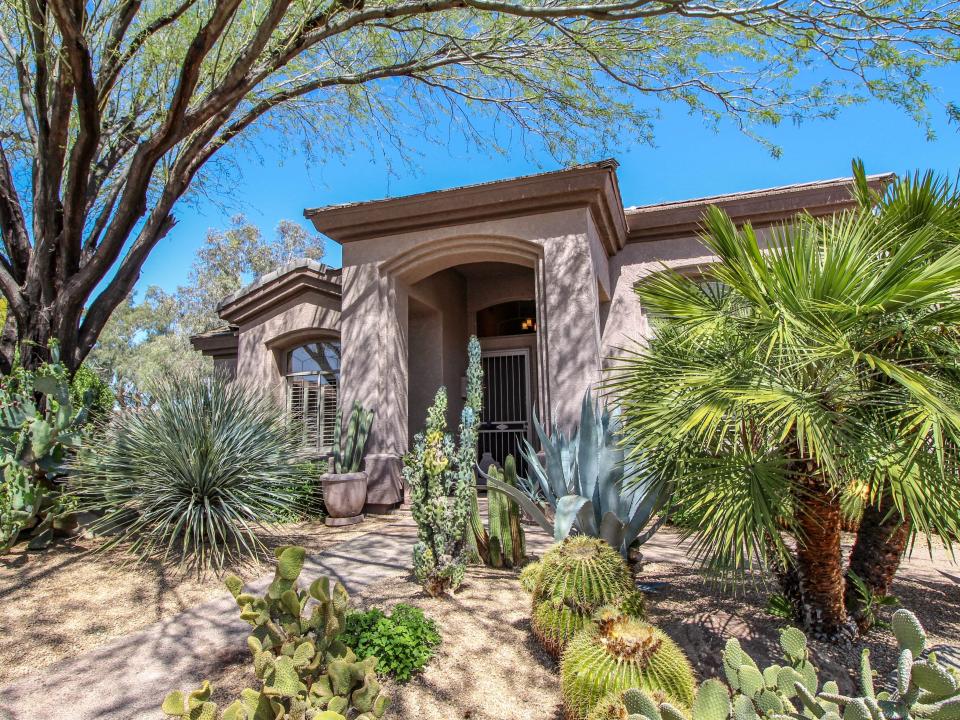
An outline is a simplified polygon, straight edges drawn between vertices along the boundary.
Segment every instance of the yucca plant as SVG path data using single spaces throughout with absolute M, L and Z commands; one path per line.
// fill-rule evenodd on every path
M 292 433 L 282 409 L 268 398 L 239 383 L 219 375 L 211 378 L 196 376 L 170 378 L 151 388 L 152 405 L 118 413 L 95 445 L 80 455 L 75 465 L 72 484 L 83 506 L 103 512 L 91 530 L 108 534 L 107 548 L 122 544 L 142 558 L 158 558 L 201 569 L 221 569 L 225 564 L 255 558 L 265 549 L 260 537 L 267 525 L 287 517 L 299 502 L 298 482 L 303 460 L 296 435 Z
M 960 516 L 957 449 L 960 438 L 960 195 L 955 188 L 928 175 L 898 182 L 882 199 L 871 192 L 859 164 L 855 169 L 859 208 L 823 219 L 803 217 L 760 238 L 749 225 L 740 229 L 716 207 L 705 214 L 703 242 L 718 259 L 701 280 L 666 270 L 638 285 L 640 301 L 655 323 L 655 336 L 646 347 L 627 355 L 609 382 L 623 413 L 628 456 L 653 468 L 660 482 L 676 483 L 675 504 L 689 520 L 694 552 L 711 570 L 740 573 L 759 562 L 774 566 L 799 621 L 817 636 L 832 637 L 856 632 L 846 606 L 858 621 L 862 610 L 846 591 L 840 543 L 843 497 L 854 483 L 862 495 L 863 515 L 850 566 L 877 595 L 885 595 L 911 532 L 955 536 Z

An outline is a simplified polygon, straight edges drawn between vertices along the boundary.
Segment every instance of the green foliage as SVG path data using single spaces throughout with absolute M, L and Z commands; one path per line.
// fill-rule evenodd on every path
M 533 561 L 524 566 L 519 575 L 519 580 L 522 587 L 528 594 L 533 594 L 539 581 L 541 566 L 540 561 Z
M 859 695 L 841 695 L 836 681 L 828 680 L 821 685 L 815 668 L 809 663 L 805 635 L 795 627 L 781 631 L 780 645 L 787 664 L 771 666 L 761 671 L 735 640 L 729 640 L 723 655 L 724 672 L 729 688 L 718 680 L 709 680 L 698 689 L 692 708 L 691 720 L 778 720 L 788 717 L 807 717 L 822 720 L 954 720 L 960 716 L 960 676 L 938 660 L 936 653 L 930 652 L 924 657 L 926 638 L 923 628 L 911 612 L 901 609 L 894 613 L 891 624 L 899 647 L 900 656 L 893 677 L 883 685 L 887 690 L 877 691 L 867 648 L 861 654 Z M 636 720 L 677 720 L 676 709 L 648 696 Z
M 351 411 L 346 434 L 342 436 L 342 409 L 338 408 L 336 415 L 332 458 L 333 466 L 332 473 L 354 473 L 360 470 L 366 444 L 374 417 L 374 411 L 365 409 L 356 401 Z
M 59 350 L 53 343 L 50 348 L 51 360 L 32 372 L 17 365 L 11 373 L 0 378 L 0 466 L 3 474 L 0 486 L 0 554 L 8 552 L 24 531 L 32 529 L 31 548 L 43 548 L 74 505 L 74 499 L 64 492 L 59 478 L 64 474 L 68 455 L 80 448 L 81 430 L 86 418 L 86 406 L 73 404 L 66 368 L 59 362 Z
M 663 693 L 667 700 L 682 708 L 689 708 L 694 699 L 695 680 L 691 665 L 679 647 L 661 631 L 651 625 L 624 613 L 611 611 L 600 614 L 598 623 L 590 624 L 573 638 L 563 655 L 561 666 L 561 683 L 565 715 L 572 720 L 584 719 L 610 693 L 632 689 Z
M 374 720 L 383 716 L 389 701 L 381 692 L 376 673 L 378 659 L 372 655 L 361 660 L 338 638 L 345 628 L 349 599 L 344 586 L 325 577 L 317 579 L 304 591 L 297 584 L 306 557 L 303 547 L 286 546 L 277 549 L 275 576 L 263 597 L 244 592 L 242 581 L 237 576 L 229 575 L 225 582 L 240 608 L 240 617 L 254 628 L 246 642 L 253 656 L 254 671 L 261 684 L 261 690 L 243 689 L 240 697 L 218 716 L 223 720 L 343 720 L 348 716 L 357 720 Z M 188 720 L 216 720 L 219 708 L 209 700 L 211 693 L 210 684 L 205 681 L 202 687 L 186 696 L 177 690 L 168 694 L 161 707 L 165 715 Z
M 522 526 L 519 505 L 507 494 L 491 488 L 488 491 L 488 508 L 489 530 L 484 528 L 475 497 L 471 506 L 471 528 L 473 540 L 478 556 L 484 563 L 494 567 L 519 567 L 522 563 L 526 553 L 525 533 Z M 494 466 L 489 469 L 487 476 L 514 488 L 518 486 L 515 457 L 507 455 L 502 473 Z
M 531 625 L 534 634 L 551 655 L 558 657 L 578 631 L 589 625 L 595 612 L 605 606 L 628 603 L 630 612 L 642 617 L 644 610 L 642 600 L 637 600 L 633 582 L 623 558 L 602 540 L 585 536 L 574 536 L 551 548 L 529 574 L 527 582 L 533 584 Z
M 70 382 L 70 391 L 71 401 L 74 407 L 80 407 L 86 405 L 88 409 L 87 418 L 90 422 L 99 423 L 106 422 L 112 415 L 116 401 L 115 395 L 108 383 L 104 381 L 96 371 L 90 368 L 87 364 L 83 364 L 75 372 Z
M 851 583 L 858 598 L 858 605 L 861 616 L 860 622 L 866 627 L 875 627 L 889 629 L 890 625 L 882 614 L 884 609 L 891 608 L 899 604 L 899 599 L 892 595 L 882 595 L 874 592 L 870 586 L 858 575 L 853 570 L 848 570 L 847 581 Z
M 628 557 L 630 547 L 643 544 L 657 531 L 660 521 L 643 531 L 659 510 L 665 506 L 670 494 L 670 484 L 658 483 L 644 473 L 642 466 L 628 461 L 624 455 L 618 421 L 611 413 L 594 402 L 589 389 L 583 398 L 579 430 L 568 439 L 555 424 L 550 435 L 533 419 L 545 457 L 545 465 L 541 465 L 537 451 L 529 442 L 524 441 L 523 455 L 527 462 L 538 497 L 542 497 L 552 510 L 552 520 L 526 491 L 488 475 L 488 487 L 510 496 L 559 543 L 572 532 L 601 538 Z M 630 478 L 629 488 L 623 481 Z
M 418 541 L 413 550 L 414 574 L 432 596 L 440 596 L 458 588 L 463 579 L 469 557 L 468 528 L 475 491 L 474 469 L 477 459 L 477 436 L 482 406 L 482 374 L 479 339 L 471 337 L 468 346 L 467 395 L 461 417 L 459 445 L 455 446 L 453 440 L 446 432 L 447 395 L 444 386 L 438 389 L 434 402 L 428 412 L 426 430 L 416 435 L 412 449 L 404 458 L 403 476 L 411 490 L 411 511 L 418 528 Z
M 122 544 L 141 557 L 177 558 L 182 565 L 221 568 L 226 562 L 257 557 L 264 548 L 258 536 L 264 525 L 288 518 L 291 511 L 302 512 L 297 506 L 301 463 L 299 442 L 291 433 L 284 410 L 255 391 L 220 376 L 209 379 L 191 376 L 170 378 L 152 389 L 153 403 L 145 408 L 118 413 L 99 439 L 97 451 L 79 455 L 71 482 L 83 506 L 103 509 L 103 516 L 93 524 L 92 530 L 112 533 L 104 548 Z
M 323 460 L 299 462 L 296 467 L 296 477 L 291 484 L 291 488 L 294 498 L 292 503 L 280 512 L 277 518 L 277 522 L 284 523 L 292 523 L 307 520 L 322 520 L 326 514 L 320 477 L 327 473 L 327 461 Z
M 405 682 L 427 665 L 441 639 L 434 621 L 425 617 L 421 608 L 402 603 L 395 606 L 389 615 L 376 608 L 363 612 L 353 612 L 347 615 L 345 631 L 340 636 L 341 642 L 353 649 L 361 659 L 371 656 L 377 656 L 379 672 L 389 674 L 401 682 Z
M 811 576 L 815 569 L 801 565 L 786 536 L 803 537 L 815 502 L 826 502 L 833 510 L 821 536 L 838 532 L 843 510 L 856 515 L 856 499 L 877 505 L 883 497 L 920 533 L 955 534 L 960 520 L 957 443 L 960 433 L 960 337 L 955 320 L 960 312 L 960 188 L 930 175 L 900 179 L 881 198 L 871 188 L 857 165 L 857 208 L 825 218 L 802 217 L 762 238 L 749 226 L 739 227 L 717 207 L 706 212 L 703 242 L 718 259 L 705 278 L 687 277 L 667 269 L 648 278 L 636 289 L 657 330 L 648 347 L 627 355 L 610 383 L 623 412 L 626 442 L 632 459 L 646 464 L 661 483 L 675 484 L 674 502 L 693 541 L 693 551 L 711 570 L 736 574 L 750 571 L 758 559 Z M 804 582 L 801 603 L 816 609 L 803 620 L 816 632 L 809 617 L 830 615 L 830 625 L 845 622 L 824 598 L 823 583 Z M 817 546 L 804 555 L 833 565 L 842 578 L 840 552 Z M 831 587 L 830 598 L 842 597 L 842 587 Z

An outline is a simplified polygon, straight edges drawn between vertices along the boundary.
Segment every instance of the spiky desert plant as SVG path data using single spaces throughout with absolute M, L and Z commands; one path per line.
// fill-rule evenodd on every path
M 455 445 L 452 438 L 446 433 L 447 394 L 444 386 L 438 389 L 434 402 L 428 411 L 426 430 L 416 436 L 413 449 L 404 458 L 404 477 L 411 491 L 411 511 L 418 528 L 418 539 L 413 552 L 414 574 L 432 596 L 441 596 L 457 588 L 463 580 L 469 555 L 467 539 L 472 500 L 475 496 L 475 468 L 477 460 L 478 429 L 482 407 L 482 383 L 481 352 L 479 340 L 473 335 L 468 344 L 467 396 L 461 416 L 459 444 Z
M 227 563 L 263 555 L 260 531 L 297 507 L 302 451 L 282 408 L 264 395 L 226 377 L 190 375 L 162 380 L 151 389 L 151 405 L 118 413 L 97 442 L 96 451 L 81 453 L 73 467 L 72 485 L 82 506 L 101 509 L 104 515 L 92 525 L 93 532 L 110 532 L 103 549 L 122 544 L 141 557 L 173 558 L 183 565 L 219 569 Z
M 540 561 L 533 561 L 523 567 L 519 575 L 519 580 L 522 587 L 527 593 L 533 594 L 539 581 L 541 566 Z
M 353 473 L 359 471 L 362 463 L 364 451 L 375 416 L 374 411 L 365 409 L 359 402 L 355 402 L 350 413 L 346 433 L 342 432 L 342 422 L 343 418 L 342 409 L 337 410 L 335 421 L 331 472 L 338 473 Z
M 781 635 L 781 643 L 788 666 L 772 665 L 761 672 L 756 664 L 735 641 L 729 642 L 723 656 L 724 668 L 730 687 L 715 679 L 706 682 L 698 688 L 690 713 L 670 703 L 648 696 L 641 709 L 629 717 L 633 720 L 777 720 L 808 717 L 823 720 L 956 720 L 960 715 L 960 676 L 955 669 L 941 662 L 935 652 L 926 652 L 926 633 L 915 616 L 907 610 L 898 610 L 893 616 L 891 625 L 899 647 L 900 655 L 893 677 L 885 684 L 888 689 L 877 691 L 867 648 L 862 651 L 860 666 L 860 695 L 839 694 L 837 682 L 830 680 L 820 686 L 815 670 L 807 661 L 806 638 L 797 628 L 787 628 Z
M 534 634 L 548 652 L 558 658 L 574 635 L 589 624 L 594 613 L 605 605 L 619 605 L 630 597 L 628 612 L 642 612 L 642 603 L 632 598 L 636 593 L 627 567 L 621 556 L 602 540 L 585 536 L 569 537 L 546 553 L 534 572 L 534 579 L 531 625 Z
M 507 494 L 489 487 L 488 492 L 488 509 L 489 529 L 484 527 L 476 498 L 471 502 L 471 536 L 472 546 L 482 562 L 495 568 L 504 567 L 511 568 L 521 565 L 526 553 L 526 544 L 525 533 L 522 526 L 520 508 L 517 502 Z M 515 457 L 509 453 L 505 459 L 502 471 L 492 465 L 485 474 L 488 482 L 492 479 L 514 488 L 519 487 Z
M 695 681 L 692 667 L 681 649 L 664 633 L 650 624 L 623 613 L 611 612 L 596 623 L 591 624 L 575 636 L 564 652 L 561 667 L 561 683 L 565 716 L 570 720 L 583 720 L 601 700 L 611 692 L 633 688 L 662 693 L 679 707 L 689 708 L 694 699 Z
M 635 720 L 640 716 L 650 712 L 658 707 L 659 703 L 666 702 L 667 698 L 661 691 L 648 694 L 636 688 L 630 688 L 625 690 L 614 691 L 601 699 L 589 714 L 587 720 Z
M 592 612 L 603 605 L 613 602 L 626 593 L 632 591 L 634 587 L 628 568 L 620 555 L 609 545 L 600 539 L 586 536 L 574 536 L 566 539 L 549 550 L 540 561 L 540 571 L 536 593 L 538 597 L 548 597 L 561 599 L 568 603 Z

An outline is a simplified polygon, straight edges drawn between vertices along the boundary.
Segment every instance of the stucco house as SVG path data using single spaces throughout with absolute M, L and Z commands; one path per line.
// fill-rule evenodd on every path
M 499 461 L 524 437 L 531 438 L 532 415 L 568 430 L 576 423 L 582 393 L 599 379 L 605 363 L 624 343 L 644 338 L 649 328 L 633 288 L 638 279 L 667 265 L 695 273 L 712 262 L 697 234 L 704 208 L 717 204 L 738 222 L 766 229 L 803 211 L 822 216 L 851 206 L 850 177 L 677 202 L 625 208 L 618 187 L 615 161 L 608 160 L 558 171 L 384 200 L 309 209 L 304 212 L 317 230 L 342 245 L 342 269 L 332 269 L 307 259 L 282 267 L 223 300 L 218 312 L 229 328 L 193 337 L 193 345 L 239 379 L 274 392 L 303 423 L 306 441 L 322 452 L 331 444 L 334 410 L 358 401 L 376 411 L 365 464 L 369 475 L 368 510 L 388 509 L 402 500 L 401 459 L 440 384 L 450 389 L 449 423 L 455 427 L 461 409 L 467 338 L 477 333 L 483 348 L 485 403 L 480 449 Z M 874 175 L 869 180 L 877 188 L 891 181 L 892 175 Z

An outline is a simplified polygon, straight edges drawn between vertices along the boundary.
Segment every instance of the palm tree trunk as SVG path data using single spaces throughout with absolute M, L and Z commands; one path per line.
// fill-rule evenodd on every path
M 853 572 L 862 579 L 873 594 L 879 596 L 887 595 L 908 543 L 910 535 L 910 522 L 902 517 L 889 494 L 884 492 L 877 505 L 869 504 L 864 511 L 848 565 L 848 572 Z M 862 632 L 869 630 L 872 615 L 864 611 L 863 600 L 850 582 L 846 589 L 846 607 Z
M 801 602 L 800 612 L 803 625 L 808 632 L 819 639 L 833 641 L 850 638 L 857 633 L 847 615 L 844 600 L 844 577 L 841 552 L 841 509 L 838 495 L 819 473 L 814 464 L 808 461 L 802 463 L 806 474 L 797 480 L 796 504 L 797 509 L 796 518 L 799 534 L 797 539 L 796 564 Z

